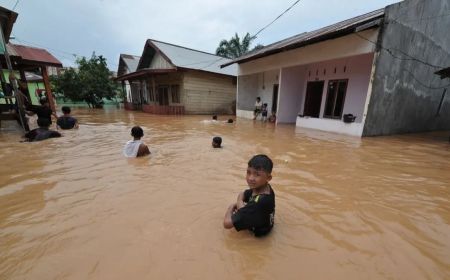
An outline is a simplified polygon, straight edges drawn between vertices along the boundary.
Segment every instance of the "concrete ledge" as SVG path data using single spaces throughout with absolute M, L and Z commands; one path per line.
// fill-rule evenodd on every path
M 330 132 L 348 135 L 362 137 L 363 125 L 364 124 L 355 122 L 353 123 L 345 123 L 341 120 L 329 119 L 318 118 L 304 117 L 297 117 L 296 126 L 299 127 L 313 129 Z
M 237 110 L 236 115 L 238 117 L 249 119 L 253 119 L 254 116 L 253 111 L 241 110 Z

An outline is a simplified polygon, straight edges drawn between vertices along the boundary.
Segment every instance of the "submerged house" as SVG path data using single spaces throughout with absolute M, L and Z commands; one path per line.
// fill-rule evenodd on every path
M 118 77 L 126 75 L 135 72 L 137 68 L 140 58 L 141 57 L 127 54 L 120 54 L 119 60 L 119 64 L 117 74 Z M 122 80 L 121 83 L 123 92 L 125 97 L 128 102 L 124 104 L 126 105 L 133 104 L 133 100 L 138 100 L 140 94 L 139 89 L 140 83 L 137 79 L 134 83 L 127 80 Z M 132 106 L 127 108 L 128 109 L 132 109 Z
M 258 95 L 277 116 L 277 123 L 292 123 L 299 127 L 315 129 L 357 136 L 368 136 L 450 129 L 450 99 L 445 91 L 450 81 L 440 79 L 434 72 L 450 66 L 450 37 L 447 30 L 450 25 L 450 16 L 439 16 L 444 11 L 450 10 L 450 2 L 443 0 L 407 0 L 396 4 L 310 32 L 303 33 L 267 46 L 259 50 L 240 57 L 222 66 L 238 63 L 237 116 L 252 119 L 255 100 Z
M 125 108 L 156 114 L 229 114 L 234 113 L 236 94 L 236 77 L 237 67 L 221 68 L 220 65 L 231 61 L 231 60 L 212 54 L 155 40 L 149 39 L 146 43 L 142 54 L 134 72 L 131 66 L 135 64 L 136 57 L 131 58 L 121 57 L 122 68 L 119 61 L 118 80 L 130 85 L 130 93 L 127 97 Z M 129 72 L 125 71 L 126 67 L 123 65 L 128 65 Z

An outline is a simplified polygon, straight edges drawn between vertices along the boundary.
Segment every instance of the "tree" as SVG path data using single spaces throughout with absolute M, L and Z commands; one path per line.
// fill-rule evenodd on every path
M 252 42 L 256 37 L 252 37 L 248 32 L 241 40 L 236 32 L 234 36 L 229 40 L 224 39 L 220 42 L 218 47 L 216 50 L 217 55 L 232 59 L 236 58 L 256 49 L 262 49 L 263 45 L 258 44 L 254 49 L 250 50 L 250 46 Z
M 65 98 L 69 98 L 73 101 L 85 101 L 90 106 L 97 108 L 101 108 L 103 103 L 102 98 L 111 99 L 116 96 L 118 88 L 116 83 L 113 82 L 110 78 L 110 72 L 107 66 L 106 59 L 102 56 L 96 56 L 94 52 L 89 60 L 84 57 L 77 59 L 76 64 L 79 66 L 77 70 L 71 68 L 67 70 L 61 75 L 52 80 L 55 91 L 63 94 Z

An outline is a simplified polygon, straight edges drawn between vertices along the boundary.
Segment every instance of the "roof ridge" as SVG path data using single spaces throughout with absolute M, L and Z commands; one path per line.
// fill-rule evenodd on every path
M 222 58 L 228 59 L 228 58 L 204 51 L 194 49 L 178 45 L 170 43 L 157 40 L 153 39 L 146 39 L 149 41 L 161 43 L 168 45 L 169 45 L 180 48 L 188 50 L 202 53 Z

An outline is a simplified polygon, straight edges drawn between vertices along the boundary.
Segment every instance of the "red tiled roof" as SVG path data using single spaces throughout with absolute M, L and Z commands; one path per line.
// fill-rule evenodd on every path
M 49 66 L 62 67 L 62 63 L 56 58 L 47 51 L 48 50 L 38 48 L 20 45 L 13 44 L 9 43 L 8 46 L 8 51 L 11 56 L 19 57 L 19 62 L 22 62 L 26 64 L 35 65 L 44 65 Z

